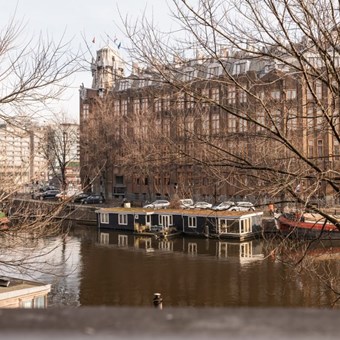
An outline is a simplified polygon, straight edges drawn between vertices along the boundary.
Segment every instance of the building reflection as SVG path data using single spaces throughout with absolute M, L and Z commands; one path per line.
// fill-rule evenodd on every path
M 192 238 L 179 237 L 171 239 L 158 239 L 154 237 L 149 237 L 112 231 L 106 232 L 98 231 L 98 242 L 102 245 L 124 248 L 131 250 L 151 252 L 157 251 L 160 252 L 176 252 L 185 254 L 193 257 L 202 255 L 225 260 L 231 258 L 238 258 L 240 263 L 245 264 L 257 260 L 262 260 L 264 257 L 260 240 L 239 241 L 229 240 L 231 241 L 200 238 L 196 239 Z

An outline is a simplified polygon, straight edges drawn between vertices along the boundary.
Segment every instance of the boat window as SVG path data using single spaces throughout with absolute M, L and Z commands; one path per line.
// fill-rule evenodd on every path
M 121 225 L 127 225 L 127 214 L 118 214 L 118 224 Z
M 220 219 L 219 222 L 219 227 L 220 233 L 240 233 L 239 226 L 239 220 L 232 219 Z
M 189 216 L 188 219 L 188 227 L 191 228 L 197 228 L 197 220 L 195 216 Z
M 251 231 L 250 224 L 250 219 L 244 219 L 240 221 L 240 232 L 243 233 L 247 233 Z
M 31 299 L 27 300 L 20 300 L 20 307 L 23 308 L 33 308 L 33 300 Z
M 173 224 L 173 215 L 159 215 L 159 225 L 163 227 L 166 222 L 167 226 L 172 226 Z
M 34 297 L 34 308 L 45 308 L 46 306 L 46 300 L 45 296 L 36 296 L 38 297 Z
M 109 222 L 109 214 L 107 213 L 101 213 L 100 216 L 100 222 L 103 224 L 108 224 Z

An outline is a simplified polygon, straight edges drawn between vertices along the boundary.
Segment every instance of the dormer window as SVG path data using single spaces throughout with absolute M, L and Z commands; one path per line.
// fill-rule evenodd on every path
M 234 67 L 233 74 L 236 75 L 243 74 L 248 71 L 249 67 L 249 63 L 250 62 L 246 61 L 235 62 Z
M 220 72 L 220 67 L 216 65 L 217 66 L 213 66 L 209 67 L 208 76 L 210 78 L 214 78 L 219 76 Z

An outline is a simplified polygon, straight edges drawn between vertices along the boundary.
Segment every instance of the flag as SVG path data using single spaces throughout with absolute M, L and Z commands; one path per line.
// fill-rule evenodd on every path
M 95 43 L 95 36 L 92 40 L 92 43 Z

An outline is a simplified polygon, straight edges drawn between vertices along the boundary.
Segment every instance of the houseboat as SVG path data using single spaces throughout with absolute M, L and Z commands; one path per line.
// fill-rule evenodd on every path
M 97 218 L 98 228 L 124 231 L 128 231 L 139 234 L 144 233 L 154 234 L 160 236 L 171 236 L 180 233 L 192 236 L 202 236 L 216 238 L 228 238 L 242 240 L 257 237 L 261 232 L 262 218 L 263 212 L 242 212 L 202 210 L 174 209 L 158 209 L 130 208 L 101 208 L 96 210 Z
M 283 214 L 279 214 L 275 216 L 275 221 L 277 229 L 281 232 L 286 236 L 293 237 L 311 239 L 340 239 L 340 230 L 332 223 L 328 221 L 322 216 L 318 214 L 309 214 L 305 213 L 304 215 L 293 213 L 285 213 Z
M 49 284 L 16 278 L 0 277 L 0 308 L 47 308 L 47 296 L 51 289 L 51 285 Z

